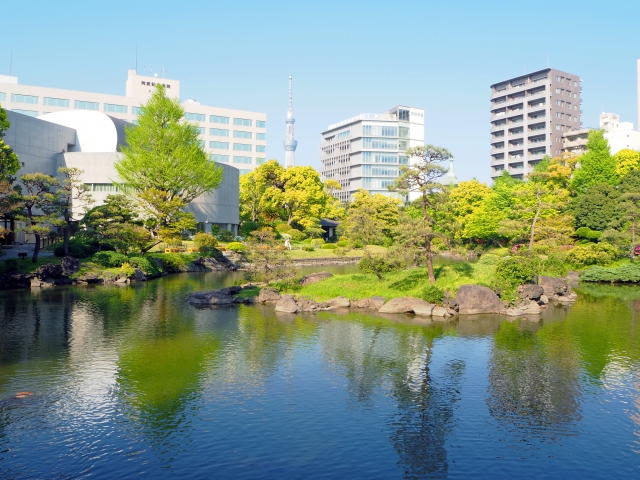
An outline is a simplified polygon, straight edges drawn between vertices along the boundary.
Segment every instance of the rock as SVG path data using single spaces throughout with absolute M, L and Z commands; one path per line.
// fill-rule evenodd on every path
M 417 298 L 404 297 L 392 299 L 386 303 L 379 309 L 379 313 L 414 313 L 423 316 L 430 316 L 433 309 L 434 305 Z
M 542 286 L 538 285 L 530 284 L 526 284 L 524 285 L 520 285 L 518 288 L 519 297 L 522 299 L 535 300 L 539 300 L 540 296 L 544 294 L 544 290 Z
M 450 316 L 454 316 L 458 315 L 458 312 L 456 310 L 448 308 L 447 311 L 447 312 Z
M 545 294 L 541 295 L 538 301 L 539 304 L 545 305 L 549 303 L 549 299 Z
M 146 275 L 138 268 L 136 268 L 134 273 L 130 278 L 131 281 L 136 281 L 140 282 L 148 280 L 147 279 Z
M 509 316 L 532 315 L 536 315 L 540 314 L 541 309 L 537 302 L 533 301 L 528 301 L 530 302 L 526 303 L 514 308 L 510 308 L 506 309 L 505 314 Z
M 358 300 L 351 302 L 351 307 L 354 308 L 359 308 L 364 309 L 369 308 L 370 304 L 370 300 L 369 298 L 366 298 Z
M 347 298 L 342 296 L 338 296 L 337 298 L 331 299 L 326 302 L 330 307 L 335 308 L 339 308 L 343 307 L 347 308 L 350 307 L 350 300 Z
M 300 281 L 300 285 L 303 286 L 313 284 L 321 281 L 325 279 L 333 276 L 333 274 L 326 272 L 319 272 L 304 276 Z
M 579 272 L 571 270 L 567 273 L 566 279 L 568 284 L 572 287 L 577 287 L 579 282 Z
M 216 291 L 198 292 L 190 295 L 189 299 L 189 303 L 196 305 L 230 305 L 234 303 L 235 298 L 232 296 L 225 293 L 220 290 L 214 290 Z
M 275 305 L 275 311 L 285 313 L 296 313 L 299 309 L 298 305 L 292 295 L 282 295 Z
M 42 280 L 36 277 L 36 278 L 31 279 L 31 280 L 30 284 L 31 288 L 41 288 L 52 287 L 55 285 L 53 280 L 49 279 L 42 279 Z
M 274 303 L 278 301 L 281 297 L 278 291 L 274 289 L 270 288 L 262 288 L 257 298 L 257 303 Z
M 62 271 L 64 275 L 69 276 L 79 272 L 80 266 L 80 261 L 75 258 L 70 256 L 62 257 L 61 264 Z
M 47 278 L 56 279 L 62 276 L 63 270 L 60 265 L 46 264 L 37 268 L 35 272 L 35 276 L 40 279 L 45 279 Z
M 328 308 L 327 304 L 323 302 L 319 303 L 307 298 L 299 298 L 295 300 L 298 305 L 299 311 L 315 312 L 319 310 L 324 310 Z
M 458 306 L 457 301 L 453 298 L 445 298 L 442 303 L 442 305 L 446 308 L 453 310 L 457 313 Z
M 119 284 L 124 284 L 129 283 L 129 279 L 125 276 L 117 276 L 114 281 L 114 283 Z
M 384 305 L 386 300 L 384 297 L 378 296 L 374 296 L 369 299 L 369 308 L 375 309 L 378 310 Z
M 431 315 L 434 317 L 446 317 L 451 316 L 451 315 L 446 308 L 439 306 L 435 305 L 432 310 Z
M 573 292 L 570 293 L 566 295 L 557 295 L 555 299 L 557 302 L 565 304 L 571 304 L 575 302 L 577 298 L 577 294 Z
M 570 288 L 567 283 L 566 279 L 552 277 L 548 276 L 540 276 L 538 279 L 539 285 L 543 287 L 544 293 L 547 297 L 551 297 L 554 295 L 566 295 L 570 293 Z
M 490 289 L 486 287 L 477 285 L 463 285 L 458 290 L 456 297 L 456 301 L 459 307 L 458 313 L 461 315 L 472 314 L 479 314 L 502 313 L 504 310 L 504 306 L 497 295 Z
M 31 285 L 31 281 L 34 277 L 34 274 L 11 273 L 0 274 L 0 289 L 21 288 L 29 288 Z

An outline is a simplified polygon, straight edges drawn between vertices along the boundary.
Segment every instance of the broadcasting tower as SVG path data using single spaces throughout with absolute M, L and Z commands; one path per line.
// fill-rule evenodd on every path
M 295 121 L 292 106 L 292 76 L 289 76 L 289 107 L 287 112 L 286 127 L 286 140 L 283 142 L 285 151 L 285 167 L 295 167 L 295 151 L 297 146 L 297 142 L 294 138 L 294 125 Z

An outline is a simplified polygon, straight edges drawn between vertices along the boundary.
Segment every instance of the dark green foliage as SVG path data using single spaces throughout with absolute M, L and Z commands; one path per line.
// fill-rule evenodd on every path
M 581 227 L 576 230 L 575 235 L 576 237 L 589 240 L 596 241 L 600 238 L 602 232 L 596 230 L 592 230 L 588 227 Z
M 315 251 L 315 247 L 312 245 L 311 245 L 305 244 L 307 245 L 303 245 L 302 250 L 304 251 L 308 251 L 310 252 Z
M 80 241 L 76 239 L 69 239 L 69 250 L 68 255 L 75 258 L 82 259 L 90 257 L 97 252 L 97 247 Z M 64 257 L 64 249 L 63 242 L 58 242 L 54 244 L 54 255 L 58 257 Z
M 331 243 L 328 243 L 321 246 L 322 249 L 327 249 L 334 250 L 339 247 L 335 244 Z
M 101 251 L 103 252 L 98 252 L 93 255 L 92 261 L 106 268 L 110 268 L 121 267 L 124 263 L 128 261 L 128 257 L 126 255 L 112 251 Z
M 404 269 L 406 266 L 401 259 L 395 258 L 388 256 L 373 255 L 372 257 L 376 268 L 380 273 L 385 273 Z M 375 273 L 371 265 L 371 262 L 368 256 L 364 256 L 357 264 L 359 270 L 365 273 Z
M 226 230 L 221 230 L 218 234 L 217 236 L 218 240 L 222 241 L 223 242 L 233 242 L 236 238 L 232 231 Z
M 204 247 L 216 247 L 218 242 L 216 238 L 212 235 L 202 232 L 200 232 L 194 235 L 193 240 L 195 244 L 200 250 Z
M 8 259 L 4 261 L 0 261 L 0 273 L 10 273 L 18 270 L 18 261 L 19 260 L 11 258 L 13 259 Z
M 214 247 L 206 246 L 202 246 L 204 247 L 200 247 L 199 251 L 203 257 L 208 258 L 220 259 L 224 256 L 222 252 L 216 248 Z
M 348 247 L 348 240 L 340 240 L 335 244 L 339 247 L 345 248 Z
M 580 281 L 591 282 L 640 282 L 640 265 L 630 265 L 608 268 L 600 266 L 593 266 L 586 269 L 580 277 Z
M 504 258 L 499 261 L 496 266 L 496 286 L 500 291 L 500 295 L 502 299 L 506 299 L 513 300 L 515 296 L 518 285 L 531 283 L 539 267 L 539 259 L 537 256 L 523 255 L 517 255 Z
M 152 257 L 137 256 L 129 257 L 128 262 L 131 266 L 138 268 L 147 276 L 157 276 L 162 274 L 163 270 L 158 264 Z
M 603 231 L 607 229 L 611 224 L 616 222 L 618 218 L 617 203 L 618 193 L 615 188 L 610 185 L 604 184 L 590 186 L 586 193 L 577 197 L 572 204 L 576 225 L 578 227 L 586 227 L 592 230 Z
M 440 304 L 444 298 L 445 294 L 444 290 L 433 284 L 432 284 L 425 287 L 422 292 L 421 296 L 424 301 L 431 303 Z
M 248 236 L 250 233 L 258 229 L 260 225 L 256 222 L 250 221 L 244 221 L 240 227 L 240 235 L 244 237 Z
M 537 272 L 536 273 L 541 275 L 556 276 L 556 277 L 565 276 L 571 267 L 567 261 L 567 255 L 564 253 L 550 253 L 546 260 L 541 261 Z
M 580 193 L 586 193 L 591 185 L 602 184 L 616 185 L 619 180 L 616 170 L 616 163 L 615 158 L 611 155 L 609 146 L 603 130 L 593 130 L 589 132 L 587 146 L 586 144 L 587 152 L 580 157 L 580 168 L 576 169 L 573 176 L 572 183 L 573 188 Z

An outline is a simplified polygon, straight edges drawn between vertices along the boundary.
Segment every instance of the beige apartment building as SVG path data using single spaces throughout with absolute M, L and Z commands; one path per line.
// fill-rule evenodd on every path
M 563 136 L 567 132 L 581 130 L 581 96 L 582 90 L 580 77 L 576 75 L 554 69 L 548 68 L 506 80 L 491 86 L 491 178 L 499 176 L 506 170 L 512 177 L 523 178 L 547 155 L 552 157 L 561 154 L 565 147 Z
M 136 124 L 140 106 L 146 102 L 157 84 L 165 85 L 167 94 L 180 100 L 180 80 L 140 75 L 132 68 L 128 73 L 124 96 L 52 88 L 19 84 L 18 77 L 0 75 L 0 103 L 5 109 L 33 117 L 39 117 L 51 113 L 68 110 L 82 110 L 99 111 L 115 118 Z M 229 109 L 203 105 L 192 99 L 188 99 L 181 103 L 185 110 L 185 118 L 198 125 L 204 147 L 209 153 L 212 160 L 234 166 L 240 170 L 240 174 L 249 172 L 266 160 L 266 113 Z

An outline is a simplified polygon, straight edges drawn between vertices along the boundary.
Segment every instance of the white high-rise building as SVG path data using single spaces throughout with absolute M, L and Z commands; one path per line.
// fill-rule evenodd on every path
M 141 105 L 146 102 L 158 83 L 164 85 L 169 96 L 180 99 L 180 81 L 154 76 L 138 75 L 136 71 L 130 68 L 126 82 L 126 96 L 60 89 L 18 84 L 18 77 L 0 75 L 0 102 L 5 109 L 35 117 L 66 110 L 87 110 L 100 111 L 112 117 L 130 122 L 135 124 Z M 232 165 L 240 170 L 240 174 L 249 172 L 266 160 L 266 113 L 229 109 L 202 105 L 194 100 L 188 99 L 182 103 L 185 110 L 185 119 L 197 124 L 200 131 L 202 141 L 212 160 Z
M 358 189 L 364 189 L 372 193 L 378 193 L 386 195 L 396 195 L 387 189 L 399 175 L 399 166 L 409 164 L 409 159 L 404 152 L 409 148 L 424 145 L 424 109 L 402 106 L 397 106 L 381 114 L 363 114 L 331 125 L 322 133 L 321 154 L 321 172 L 323 180 L 331 179 L 337 181 L 343 189 L 334 193 L 341 202 L 347 202 Z
M 600 116 L 600 128 L 604 130 L 604 137 L 608 140 L 611 154 L 615 154 L 624 149 L 640 150 L 640 132 L 634 129 L 633 122 L 621 122 L 618 114 L 603 112 Z
M 286 138 L 283 143 L 285 151 L 285 167 L 295 167 L 295 151 L 297 147 L 297 142 L 294 138 L 294 125 L 295 121 L 292 106 L 292 76 L 289 76 L 289 107 L 287 112 L 286 127 Z

